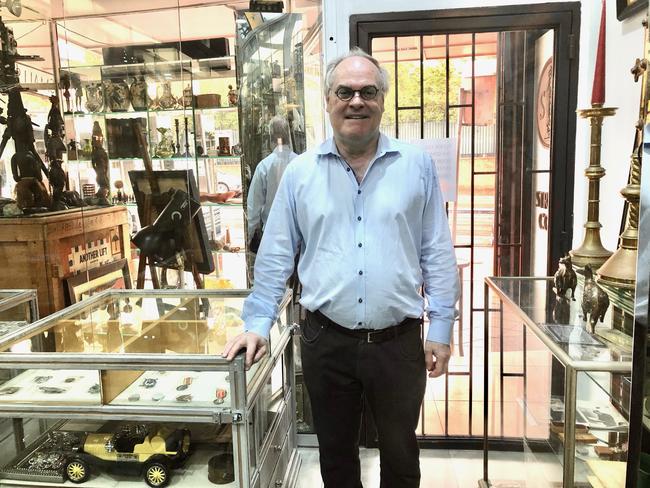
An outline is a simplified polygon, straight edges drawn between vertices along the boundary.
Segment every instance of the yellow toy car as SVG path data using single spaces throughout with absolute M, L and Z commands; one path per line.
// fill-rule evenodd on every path
M 171 470 L 180 466 L 189 455 L 190 441 L 190 432 L 185 429 L 172 429 L 165 427 L 154 429 L 141 424 L 122 427 L 120 431 L 112 433 L 86 433 L 80 445 L 67 455 L 64 467 L 65 477 L 74 483 L 82 483 L 88 480 L 92 468 L 107 469 L 118 466 L 121 472 L 128 471 L 139 473 L 147 484 L 154 488 L 164 487 L 169 484 L 171 477 Z

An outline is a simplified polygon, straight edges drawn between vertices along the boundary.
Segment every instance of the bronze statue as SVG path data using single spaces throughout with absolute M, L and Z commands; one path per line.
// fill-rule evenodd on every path
M 572 267 L 571 256 L 567 255 L 559 259 L 559 267 L 554 276 L 554 287 L 555 293 L 559 296 L 564 297 L 569 289 L 571 290 L 571 299 L 575 302 L 575 291 L 577 284 L 577 276 Z
M 609 306 L 609 298 L 606 292 L 595 282 L 592 269 L 590 265 L 585 265 L 584 271 L 585 277 L 584 289 L 582 303 L 583 321 L 589 320 L 590 330 L 593 334 L 598 319 L 602 324 L 606 312 Z
M 92 145 L 91 162 L 96 174 L 96 181 L 99 187 L 95 195 L 96 200 L 92 202 L 93 204 L 104 205 L 110 205 L 108 198 L 110 191 L 109 164 L 108 156 L 103 146 L 104 136 L 98 121 L 94 121 L 92 132 Z

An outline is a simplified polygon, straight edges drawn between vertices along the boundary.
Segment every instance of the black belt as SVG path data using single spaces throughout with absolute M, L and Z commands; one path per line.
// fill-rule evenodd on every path
M 307 309 L 306 313 L 313 316 L 322 325 L 328 327 L 336 331 L 349 336 L 362 339 L 368 343 L 379 343 L 396 337 L 410 331 L 415 328 L 420 326 L 422 322 L 422 318 L 406 318 L 399 324 L 382 329 L 352 329 L 339 325 L 327 317 L 319 311 L 312 312 Z

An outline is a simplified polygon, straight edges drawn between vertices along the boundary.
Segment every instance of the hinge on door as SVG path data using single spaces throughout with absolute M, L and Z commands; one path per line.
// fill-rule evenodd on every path
M 568 56 L 569 54 L 569 59 L 575 59 L 576 55 L 576 47 L 577 49 L 576 42 L 576 37 L 574 34 L 570 34 L 569 37 L 569 51 Z

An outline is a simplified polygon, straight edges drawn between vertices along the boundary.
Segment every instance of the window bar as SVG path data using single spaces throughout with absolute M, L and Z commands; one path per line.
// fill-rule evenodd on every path
M 525 409 L 523 417 L 523 434 L 524 438 L 527 438 L 527 422 L 526 420 L 528 416 L 527 391 L 527 330 L 528 330 L 525 326 L 523 329 L 523 338 L 522 342 L 523 350 L 523 387 L 524 407 Z
M 420 34 L 419 39 L 420 73 L 420 138 L 424 139 L 424 79 L 424 52 L 423 50 L 424 36 Z
M 397 40 L 397 36 L 393 36 L 394 46 L 394 84 L 395 88 L 394 93 L 395 115 L 395 138 L 399 140 L 399 133 L 398 100 L 398 63 Z
M 504 343 L 503 338 L 503 302 L 499 297 L 499 363 L 500 401 L 500 436 L 504 438 L 504 366 L 503 368 L 504 360 L 504 356 L 503 347 Z M 486 383 L 483 388 L 489 388 Z M 487 358 L 485 358 L 486 362 Z
M 449 34 L 445 34 L 445 137 L 449 139 L 450 127 L 449 118 L 450 120 L 449 98 L 450 82 L 449 84 L 450 64 Z M 445 415 L 444 432 L 445 436 L 449 437 L 449 379 L 447 375 L 445 375 Z M 458 212 L 458 205 L 457 202 L 454 206 L 454 212 Z
M 420 138 L 423 139 L 424 137 L 424 90 L 423 69 L 424 71 L 423 62 L 423 35 L 419 35 L 420 73 Z M 421 417 L 422 433 L 425 434 L 426 430 L 426 424 L 425 420 L 426 416 L 426 410 L 423 405 L 421 409 Z M 445 211 L 448 216 L 448 205 L 445 201 Z M 424 327 L 422 330 L 423 336 L 424 336 Z M 424 343 L 424 337 L 423 338 L 422 337 Z
M 475 84 L 476 40 L 476 34 L 472 32 L 472 38 L 471 87 L 472 91 L 471 106 L 471 143 L 470 147 L 471 167 L 471 182 L 470 201 L 471 208 L 470 231 L 470 241 L 471 245 L 470 252 L 470 303 L 473 307 L 474 301 L 474 280 L 475 270 L 473 265 L 475 256 L 475 198 L 474 194 L 475 190 L 475 115 L 476 111 Z M 469 391 L 469 413 L 468 417 L 469 425 L 469 435 L 472 436 L 473 396 L 473 386 L 470 380 Z M 470 344 L 473 344 L 474 318 L 471 313 L 469 318 L 470 338 Z M 470 372 L 473 372 L 473 351 L 470 346 L 469 363 Z M 462 113 L 459 113 L 459 124 L 462 120 Z

